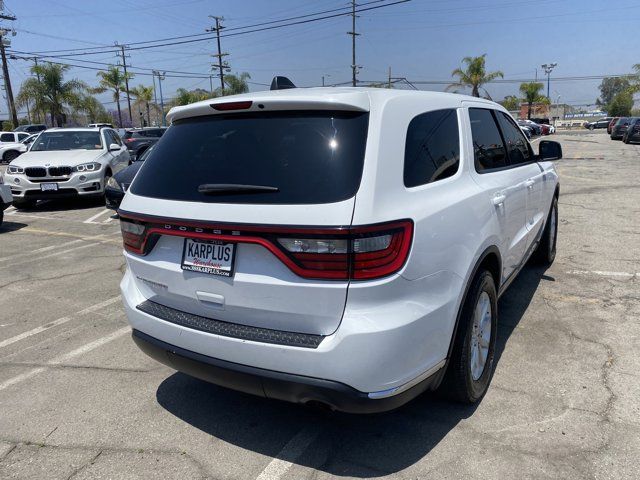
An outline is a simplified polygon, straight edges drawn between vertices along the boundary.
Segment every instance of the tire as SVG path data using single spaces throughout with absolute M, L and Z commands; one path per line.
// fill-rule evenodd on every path
M 448 367 L 441 389 L 448 398 L 458 402 L 471 404 L 477 402 L 483 397 L 487 390 L 493 374 L 497 328 L 497 292 L 493 277 L 488 270 L 481 270 L 475 276 L 463 305 Z M 487 327 L 491 328 L 487 336 Z M 484 365 L 480 364 L 484 356 Z M 476 359 L 480 360 L 479 364 Z
M 108 180 L 112 177 L 112 175 L 110 171 L 108 169 L 105 173 L 103 181 L 103 191 L 101 196 L 103 199 L 106 198 L 106 188 Z
M 558 216 L 558 199 L 554 196 L 551 207 L 544 229 L 541 240 L 536 250 L 532 256 L 532 263 L 545 266 L 550 266 L 555 259 L 556 255 Z
M 20 200 L 14 199 L 12 203 L 13 203 L 13 206 L 17 209 L 30 209 L 36 206 L 36 200 L 26 199 L 28 200 Z
M 3 156 L 3 160 L 5 163 L 9 163 L 19 156 L 20 154 L 21 153 L 14 150 L 10 150 L 6 152 L 5 152 Z

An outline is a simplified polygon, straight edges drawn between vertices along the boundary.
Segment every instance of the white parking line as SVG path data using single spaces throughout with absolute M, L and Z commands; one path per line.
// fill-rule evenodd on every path
M 112 333 L 78 348 L 70 352 L 57 357 L 47 362 L 47 365 L 52 366 L 63 364 L 75 358 L 91 351 L 109 342 L 114 340 L 131 331 L 130 327 L 126 326 Z M 46 367 L 38 367 L 21 374 L 13 377 L 1 383 L 0 384 L 0 391 L 30 378 L 46 370 Z
M 89 224 L 98 224 L 103 222 L 96 222 L 95 220 L 99 217 L 107 213 L 111 213 L 112 211 L 108 209 L 105 208 L 104 210 L 94 215 L 88 219 L 82 222 L 82 223 Z M 108 222 L 110 219 L 106 221 Z
M 640 277 L 640 272 L 632 273 L 628 272 L 606 271 L 591 271 L 577 270 L 567 271 L 568 274 L 579 275 L 592 275 L 601 276 L 620 277 L 629 278 L 636 277 Z
M 318 436 L 320 432 L 319 426 L 315 425 L 303 429 L 291 439 L 258 476 L 256 480 L 278 480 L 286 473 L 293 464 L 304 452 Z
M 39 253 L 46 252 L 61 247 L 66 247 L 73 244 L 79 243 L 85 241 L 84 239 L 75 240 L 61 244 L 52 245 L 33 250 L 28 252 L 20 253 L 4 257 L 0 257 L 0 262 L 25 256 L 30 256 L 34 254 Z
M 13 263 L 7 264 L 2 267 L 12 267 L 18 265 L 29 263 L 35 261 L 41 261 L 41 260 L 57 256 L 63 255 L 67 253 L 95 246 L 114 243 L 119 244 L 119 242 L 115 242 L 106 238 L 105 239 L 106 235 L 100 235 L 93 238 L 99 241 L 71 248 L 65 248 L 64 250 L 56 252 L 46 255 L 42 256 L 38 256 Z
M 24 339 L 40 333 L 54 327 L 66 323 L 79 316 L 94 312 L 98 310 L 114 303 L 120 300 L 120 296 L 116 296 L 105 301 L 90 306 L 71 315 L 60 318 L 45 325 L 43 325 L 0 342 L 0 349 Z

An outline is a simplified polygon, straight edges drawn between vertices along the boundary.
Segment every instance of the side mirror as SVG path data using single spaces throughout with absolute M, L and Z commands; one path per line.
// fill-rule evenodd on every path
M 121 146 L 116 143 L 113 143 L 109 145 L 109 151 L 113 151 L 120 150 Z
M 562 158 L 562 148 L 560 143 L 554 141 L 542 140 L 539 145 L 539 161 L 548 161 L 557 160 Z

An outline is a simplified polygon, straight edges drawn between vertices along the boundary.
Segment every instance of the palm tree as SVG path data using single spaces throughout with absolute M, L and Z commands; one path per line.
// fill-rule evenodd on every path
M 223 95 L 230 95 L 243 93 L 247 93 L 249 90 L 247 80 L 251 78 L 249 73 L 243 72 L 242 74 L 236 75 L 231 74 L 225 75 L 224 80 L 226 87 L 224 90 Z
M 45 63 L 31 68 L 31 72 L 38 78 L 30 78 L 24 81 L 16 98 L 18 106 L 23 106 L 33 101 L 35 111 L 50 115 L 52 125 L 61 127 L 63 114 L 66 106 L 78 104 L 83 94 L 88 88 L 85 83 L 75 79 L 64 81 L 64 74 L 70 66 L 49 63 Z
M 176 91 L 176 95 L 173 100 L 172 103 L 173 106 L 178 106 L 190 104 L 199 101 L 204 100 L 211 97 L 210 93 L 206 91 L 201 89 L 197 89 L 189 91 L 183 88 L 178 88 Z
M 531 119 L 532 104 L 540 102 L 547 98 L 540 94 L 540 92 L 544 87 L 543 83 L 537 82 L 529 82 L 520 84 L 520 92 L 523 94 L 525 102 L 528 104 L 528 119 Z
M 113 99 L 116 103 L 117 107 L 119 122 L 119 127 L 122 127 L 122 115 L 120 103 L 120 94 L 124 91 L 126 91 L 125 79 L 129 80 L 133 78 L 133 75 L 129 73 L 125 74 L 120 71 L 119 67 L 114 66 L 110 66 L 107 71 L 101 71 L 97 73 L 97 77 L 100 79 L 99 86 L 93 89 L 93 93 L 103 93 L 110 89 L 113 93 Z
M 72 104 L 73 109 L 77 112 L 85 114 L 89 123 L 97 123 L 101 122 L 110 123 L 112 120 L 109 114 L 104 107 L 93 95 L 83 94 Z
M 472 91 L 472 96 L 476 97 L 480 97 L 480 89 L 484 90 L 486 94 L 490 97 L 483 85 L 499 77 L 503 78 L 504 74 L 500 71 L 495 71 L 490 73 L 486 73 L 485 64 L 486 53 L 478 57 L 465 57 L 462 62 L 466 64 L 466 69 L 457 68 L 452 73 L 452 77 L 458 77 L 458 81 L 449 85 L 447 91 L 452 89 L 469 87 Z
M 145 106 L 147 119 L 147 125 L 151 125 L 150 116 L 150 104 L 153 98 L 153 87 L 149 86 L 139 85 L 131 90 L 130 92 L 136 99 L 136 103 L 140 104 Z

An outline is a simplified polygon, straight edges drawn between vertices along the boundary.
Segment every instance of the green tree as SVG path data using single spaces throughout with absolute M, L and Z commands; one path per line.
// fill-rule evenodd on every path
M 231 95 L 245 93 L 249 92 L 249 88 L 247 80 L 251 78 L 249 73 L 244 72 L 238 75 L 234 74 L 227 74 L 224 78 L 225 88 L 223 92 L 220 93 L 223 95 Z
M 197 89 L 189 91 L 183 88 L 176 89 L 176 95 L 171 103 L 174 106 L 178 106 L 185 105 L 211 98 L 211 93 L 201 89 Z
M 72 105 L 71 105 L 75 112 L 86 115 L 88 122 L 86 123 L 109 123 L 112 121 L 109 114 L 101 103 L 93 96 L 89 94 L 82 94 L 79 98 L 74 101 Z
M 616 95 L 630 88 L 630 83 L 628 78 L 622 77 L 605 77 L 602 81 L 599 87 L 600 93 L 600 97 L 595 101 L 598 106 L 608 110 L 611 103 Z
M 631 77 L 631 89 L 633 93 L 637 93 L 640 92 L 640 63 L 633 65 L 633 69 L 634 69 L 636 73 Z
M 513 95 L 508 95 L 510 96 L 506 96 L 503 100 L 499 102 L 503 107 L 510 111 L 518 110 L 521 100 L 517 97 Z
M 617 117 L 630 116 L 634 103 L 632 90 L 628 89 L 624 91 L 619 93 L 613 98 L 608 107 L 608 115 Z
M 531 118 L 532 106 L 535 103 L 539 103 L 548 102 L 548 99 L 540 93 L 544 86 L 542 83 L 536 82 L 528 82 L 520 84 L 520 91 L 523 95 L 524 99 L 528 106 L 528 111 L 527 118 L 530 119 Z
M 150 105 L 152 101 L 153 97 L 153 87 L 149 86 L 140 85 L 129 91 L 136 99 L 135 104 L 144 105 L 146 111 L 147 121 L 147 125 L 151 125 L 150 116 Z
M 49 63 L 45 63 L 31 68 L 31 73 L 40 78 L 30 78 L 24 81 L 16 100 L 19 107 L 24 106 L 28 103 L 32 103 L 35 112 L 49 113 L 53 126 L 61 126 L 66 107 L 78 104 L 87 87 L 85 83 L 75 79 L 64 81 L 64 74 L 69 68 L 68 66 Z
M 452 77 L 457 77 L 457 81 L 451 84 L 447 87 L 447 91 L 459 88 L 471 88 L 473 97 L 480 97 L 480 90 L 483 90 L 490 97 L 487 90 L 482 86 L 498 78 L 503 78 L 503 72 L 497 71 L 487 73 L 485 65 L 486 53 L 478 57 L 467 57 L 463 58 L 463 63 L 467 65 L 464 69 L 458 68 L 452 72 Z
M 99 86 L 91 91 L 95 93 L 103 93 L 109 90 L 113 92 L 113 100 L 115 101 L 117 108 L 119 123 L 118 127 L 122 127 L 122 115 L 120 103 L 120 97 L 122 92 L 126 91 L 125 78 L 129 80 L 133 78 L 133 75 L 129 73 L 125 74 L 121 71 L 119 67 L 114 66 L 110 66 L 107 71 L 101 71 L 96 74 L 99 79 Z

